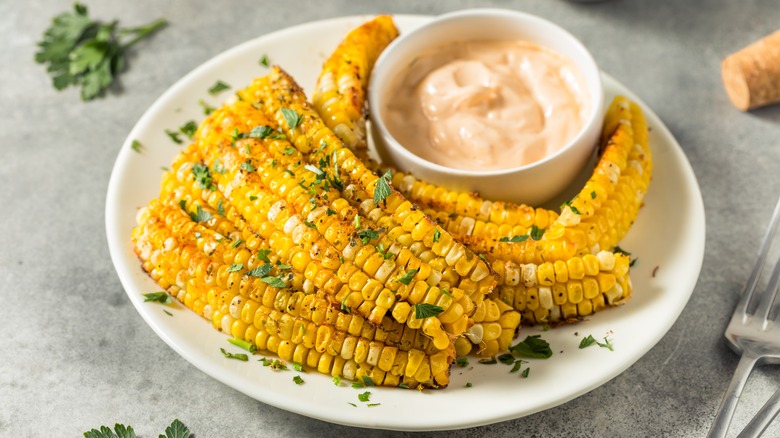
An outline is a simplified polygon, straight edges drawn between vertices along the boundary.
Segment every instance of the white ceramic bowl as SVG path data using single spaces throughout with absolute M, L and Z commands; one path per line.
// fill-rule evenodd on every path
M 603 90 L 599 68 L 586 48 L 572 35 L 560 27 L 542 18 L 515 11 L 496 9 L 472 9 L 446 14 L 396 39 L 377 60 L 370 82 L 369 103 L 373 138 L 380 156 L 419 178 L 458 191 L 476 191 L 489 200 L 499 200 L 538 205 L 549 200 L 569 186 L 581 172 L 597 144 L 603 120 Z M 581 130 L 570 142 L 555 153 L 537 162 L 510 169 L 478 171 L 449 168 L 426 160 L 409 151 L 391 135 L 381 116 L 396 80 L 416 56 L 433 48 L 449 43 L 469 40 L 525 40 L 550 49 L 570 59 L 583 75 L 590 98 L 590 111 Z

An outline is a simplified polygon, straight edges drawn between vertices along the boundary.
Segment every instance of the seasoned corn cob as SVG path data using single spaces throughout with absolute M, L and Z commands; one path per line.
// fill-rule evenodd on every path
M 408 386 L 445 386 L 448 382 L 449 365 L 453 357 L 451 351 L 431 349 L 417 330 L 406 330 L 389 320 L 376 329 L 357 316 L 341 314 L 312 295 L 286 292 L 266 285 L 266 293 L 257 291 L 262 285 L 258 278 L 253 280 L 237 266 L 240 255 L 230 259 L 234 263 L 221 262 L 229 248 L 223 241 L 216 240 L 217 234 L 193 221 L 177 207 L 154 201 L 139 216 L 139 226 L 134 230 L 133 239 L 144 268 L 158 282 L 194 311 L 211 320 L 216 328 L 254 344 L 260 349 L 276 353 L 283 359 L 314 367 L 321 372 L 357 380 L 366 375 L 377 384 L 395 386 L 402 383 Z M 253 283 L 249 288 L 243 286 L 249 282 Z
M 312 96 L 312 103 L 326 125 L 341 138 L 346 146 L 364 155 L 366 147 L 366 90 L 373 65 L 379 55 L 390 42 L 399 34 L 390 15 L 379 16 L 352 30 L 339 45 L 323 66 Z
M 563 206 L 561 214 L 549 228 L 545 236 L 547 240 L 554 240 L 565 234 L 571 239 L 583 242 L 591 252 L 612 248 L 622 239 L 635 219 L 649 184 L 652 173 L 652 158 L 648 143 L 647 126 L 643 114 L 637 105 L 622 97 L 617 97 L 607 111 L 604 134 L 607 139 L 600 159 L 591 177 L 580 192 L 569 202 Z
M 316 275 L 340 279 L 345 284 L 337 292 L 323 285 L 344 306 L 355 310 L 377 325 L 389 310 L 394 318 L 414 328 L 422 328 L 440 350 L 450 346 L 450 336 L 461 335 L 466 328 L 465 309 L 473 308 L 471 295 L 461 292 L 464 286 L 471 286 L 467 278 L 453 284 L 453 294 L 443 295 L 438 288 L 438 274 L 434 275 L 430 265 L 408 253 L 377 255 L 376 244 L 362 241 L 360 232 L 352 225 L 357 212 L 343 213 L 349 206 L 332 187 L 326 192 L 321 185 L 310 191 L 316 184 L 315 174 L 321 171 L 308 165 L 301 165 L 303 158 L 283 140 L 264 141 L 248 138 L 218 148 L 210 145 L 227 143 L 218 141 L 203 147 L 208 161 L 220 158 L 227 170 L 222 174 L 215 176 L 218 185 L 226 194 L 229 203 L 250 215 L 272 218 L 278 230 L 290 233 L 295 242 L 320 259 L 307 270 L 307 278 Z M 214 113 L 210 130 L 215 131 L 230 121 L 240 121 L 242 112 L 257 111 L 248 104 L 240 102 Z M 420 303 L 438 306 L 442 312 L 439 318 L 417 318 L 415 308 Z M 370 239 L 390 243 L 382 232 Z M 250 162 L 253 169 L 258 166 L 257 172 L 239 168 Z M 253 197 L 254 201 L 248 206 L 245 199 Z M 275 161 L 275 166 L 263 165 Z M 324 214 L 331 209 L 332 215 Z
M 342 184 L 347 187 L 353 184 L 372 198 L 376 196 L 375 191 L 381 180 L 366 167 L 322 122 L 306 101 L 301 89 L 288 75 L 276 67 L 268 77 L 257 80 L 247 89 L 240 93 L 245 100 L 255 101 L 266 114 L 277 119 L 278 125 L 299 151 L 306 155 L 310 163 L 320 163 L 329 159 L 331 164 L 322 169 L 328 178 L 344 178 Z M 465 290 L 475 301 L 491 291 L 496 282 L 486 263 L 464 247 L 390 186 L 386 184 L 387 195 L 377 206 L 413 236 L 414 242 L 421 242 L 448 266 L 455 266 L 457 276 L 452 286 Z M 285 112 L 293 111 L 301 121 L 292 129 L 284 116 Z M 348 199 L 349 195 L 345 190 L 344 194 Z

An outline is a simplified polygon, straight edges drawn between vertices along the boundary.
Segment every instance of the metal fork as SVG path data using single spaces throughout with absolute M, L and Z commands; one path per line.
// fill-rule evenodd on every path
M 766 289 L 754 294 L 766 261 L 780 221 L 780 199 L 778 199 L 768 228 L 762 242 L 755 265 L 746 284 L 739 302 L 733 314 L 725 333 L 729 345 L 736 353 L 741 354 L 741 358 L 724 396 L 708 435 L 709 438 L 724 437 L 727 431 L 741 394 L 750 373 L 756 364 L 780 363 L 780 322 L 768 318 L 776 297 L 780 280 L 780 260 L 776 261 Z M 772 421 L 780 409 L 780 390 L 778 390 L 739 436 L 759 436 Z M 758 299 L 758 306 L 754 312 L 749 312 Z

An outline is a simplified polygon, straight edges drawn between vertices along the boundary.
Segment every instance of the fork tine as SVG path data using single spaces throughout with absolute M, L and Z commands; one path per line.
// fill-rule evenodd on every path
M 747 313 L 750 301 L 754 292 L 765 263 L 774 235 L 780 222 L 780 197 L 779 197 L 774 209 L 772 217 L 761 244 L 756 262 L 744 289 L 739 303 L 735 313 L 739 312 L 744 320 L 747 316 Z
M 775 265 L 768 285 L 762 296 L 759 306 L 755 314 L 761 317 L 765 328 L 770 312 L 778 291 L 778 284 L 780 281 L 780 260 L 778 260 Z

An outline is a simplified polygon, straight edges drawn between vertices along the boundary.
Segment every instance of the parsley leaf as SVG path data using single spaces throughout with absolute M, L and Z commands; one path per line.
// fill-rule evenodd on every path
M 537 225 L 532 225 L 531 231 L 530 232 L 530 236 L 533 240 L 537 240 L 537 241 L 541 239 L 545 232 L 545 229 L 541 229 L 536 226 Z
M 391 175 L 390 171 L 388 171 L 378 179 L 374 191 L 374 203 L 377 204 L 386 199 L 392 192 L 389 182 L 391 179 Z
M 237 338 L 228 338 L 228 342 L 253 354 L 257 352 L 257 347 L 253 344 L 245 340 Z
M 303 114 L 299 116 L 298 111 L 286 108 L 281 108 L 281 112 L 290 129 L 293 130 L 299 125 L 303 118 Z
M 445 310 L 441 307 L 436 305 L 425 303 L 420 303 L 415 305 L 414 304 L 415 312 L 415 317 L 418 319 L 422 319 L 430 317 L 434 317 L 438 315 Z
M 246 273 L 247 275 L 257 277 L 262 277 L 260 278 L 267 276 L 270 272 L 272 268 L 272 264 L 265 264 L 251 270 Z
M 211 95 L 215 95 L 220 93 L 231 88 L 230 85 L 229 85 L 225 83 L 220 80 L 217 80 L 216 83 L 209 88 L 208 91 Z
M 256 170 L 254 166 L 252 165 L 250 161 L 244 161 L 240 166 L 241 169 L 245 170 L 250 173 L 255 171 Z
M 216 110 L 216 108 L 210 105 L 202 99 L 201 98 L 198 102 L 198 103 L 203 109 L 204 116 L 205 115 L 209 115 Z
M 117 423 L 114 427 L 113 431 L 106 426 L 103 426 L 99 429 L 93 429 L 84 433 L 84 438 L 136 438 L 136 435 L 132 427 Z
M 172 303 L 172 297 L 166 292 L 162 291 L 160 292 L 156 292 L 143 294 L 144 298 L 145 296 L 144 302 L 158 302 L 166 305 Z
M 271 250 L 267 249 L 261 249 L 257 251 L 257 257 L 258 259 L 267 263 L 271 263 L 267 255 L 271 253 Z
M 270 62 L 268 57 L 267 54 L 263 54 L 258 63 L 264 67 L 268 67 L 270 66 Z
M 159 438 L 190 438 L 193 436 L 189 430 L 182 422 L 177 419 L 175 419 L 170 426 L 166 427 L 166 435 L 160 435 Z
M 358 394 L 358 397 L 359 401 L 364 402 L 368 402 L 370 398 L 371 394 L 371 392 L 369 391 L 367 391 L 360 394 Z
M 170 138 L 173 142 L 177 144 L 181 144 L 183 143 L 179 136 L 179 133 L 175 131 L 167 130 L 166 128 L 165 132 Z
M 375 230 L 367 229 L 363 230 L 361 230 L 357 232 L 357 236 L 360 238 L 363 244 L 368 244 L 369 240 L 377 239 L 379 236 L 379 232 Z
M 193 221 L 199 223 L 206 222 L 214 218 L 208 211 L 203 210 L 199 204 L 195 213 L 189 212 L 190 216 Z
M 301 385 L 306 382 L 298 375 L 295 375 L 293 378 L 293 382 L 297 385 Z
M 528 239 L 529 235 L 516 235 L 510 238 L 506 236 L 499 239 L 500 242 L 519 243 L 524 241 Z
M 34 59 L 38 63 L 47 65 L 47 71 L 52 77 L 52 83 L 55 89 L 61 90 L 69 86 L 81 86 L 81 100 L 88 101 L 103 94 L 112 84 L 117 76 L 125 69 L 128 49 L 168 23 L 163 19 L 159 19 L 147 25 L 134 28 L 118 28 L 118 20 L 107 23 L 89 18 L 87 7 L 75 2 L 73 12 L 64 12 L 53 19 L 50 27 L 44 32 Z
M 269 126 L 265 125 L 261 125 L 254 128 L 250 131 L 249 136 L 250 138 L 264 139 L 272 134 L 275 131 Z
M 240 271 L 243 267 L 243 263 L 233 263 L 231 266 L 226 269 L 226 272 L 235 272 Z
M 192 172 L 200 188 L 206 189 L 214 191 L 215 189 L 209 167 L 201 163 L 195 163 L 192 168 Z
M 414 276 L 419 270 L 420 269 L 412 269 L 407 272 L 402 276 L 397 279 L 400 283 L 402 283 L 406 285 L 410 284 Z
M 527 336 L 525 340 L 509 348 L 512 353 L 521 357 L 546 359 L 553 355 L 548 342 L 542 339 L 540 335 Z
M 588 336 L 582 339 L 579 345 L 579 349 L 583 349 L 588 347 L 596 343 L 595 339 L 592 335 L 588 335 Z
M 185 135 L 189 138 L 192 139 L 197 130 L 198 126 L 196 122 L 192 120 L 188 121 L 184 125 L 179 128 L 179 131 Z
M 220 350 L 224 356 L 225 357 L 229 359 L 234 359 L 242 361 L 248 361 L 248 355 L 241 353 L 235 354 L 237 353 L 231 353 L 227 351 L 223 348 L 220 348 Z
M 280 289 L 286 287 L 286 285 L 283 280 L 277 277 L 268 276 L 261 278 L 261 282 L 262 281 L 272 286 Z

